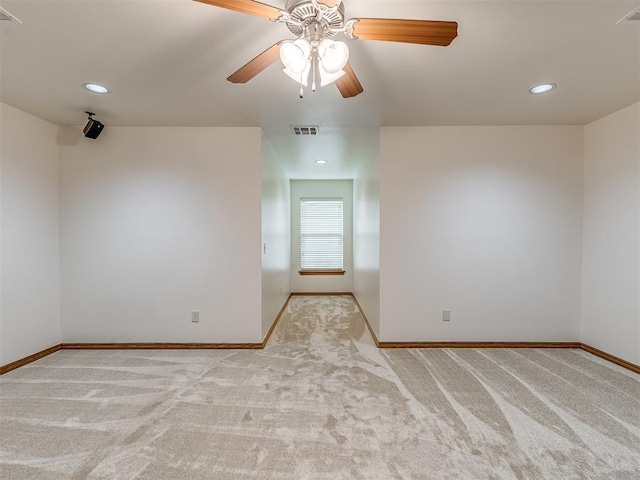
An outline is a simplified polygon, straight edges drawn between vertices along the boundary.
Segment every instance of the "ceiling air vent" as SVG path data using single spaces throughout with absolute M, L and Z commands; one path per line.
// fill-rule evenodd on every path
M 301 136 L 317 136 L 319 133 L 319 126 L 291 126 L 292 132 L 293 130 L 294 135 Z
M 0 8 L 0 21 L 17 21 L 17 22 L 22 24 L 22 22 L 16 17 L 1 7 Z
M 617 22 L 618 24 L 623 22 L 634 21 L 640 21 L 640 5 L 639 5 L 621 19 Z

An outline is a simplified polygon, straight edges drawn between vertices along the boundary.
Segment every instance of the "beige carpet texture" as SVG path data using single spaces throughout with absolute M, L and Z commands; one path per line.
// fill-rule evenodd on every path
M 625 479 L 640 480 L 640 376 L 580 350 L 534 349 L 377 349 L 351 296 L 293 296 L 265 350 L 63 350 L 0 377 L 0 478 L 4 480 L 47 479 L 195 480 L 200 479 L 383 479 Z

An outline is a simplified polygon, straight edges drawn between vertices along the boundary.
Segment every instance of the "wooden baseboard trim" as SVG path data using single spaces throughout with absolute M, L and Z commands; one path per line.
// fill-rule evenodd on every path
M 284 303 L 266 335 L 262 342 L 262 348 L 265 348 L 267 343 L 276 327 L 287 306 L 293 294 L 289 294 L 289 295 Z
M 53 346 L 18 360 L 3 366 L 0 366 L 0 376 L 13 370 L 33 362 L 37 360 L 47 356 L 60 350 L 61 348 L 61 343 Z
M 587 344 L 581 343 L 580 348 L 585 351 L 592 354 L 625 368 L 634 372 L 640 374 L 640 366 L 633 363 L 620 358 L 601 350 L 591 346 Z
M 576 349 L 580 348 L 580 342 L 530 342 L 486 341 L 447 341 L 425 342 L 384 342 L 379 342 L 379 348 L 472 348 L 548 348 L 571 349 Z
M 180 350 L 211 349 L 262 349 L 262 343 L 176 343 L 154 342 L 127 342 L 123 343 L 65 343 L 61 344 L 61 348 L 67 350 L 162 350 Z
M 353 293 L 349 292 L 293 292 L 292 291 L 291 296 L 353 296 Z
M 578 342 L 448 342 L 380 342 L 356 297 L 352 292 L 324 292 L 320 293 L 300 292 L 290 294 L 280 310 L 263 341 L 259 343 L 156 343 L 152 342 L 132 343 L 61 343 L 0 367 L 0 376 L 63 349 L 88 350 L 97 350 L 136 349 L 147 350 L 151 349 L 168 350 L 213 349 L 264 349 L 285 310 L 292 296 L 326 296 L 330 295 L 351 296 L 354 300 L 371 335 L 377 347 L 382 349 L 405 348 L 539 348 L 580 349 L 634 372 L 640 374 L 640 366 L 586 344 Z
M 351 293 L 351 295 L 353 298 L 357 306 L 364 321 L 364 322 L 368 329 L 373 339 L 376 346 L 376 347 L 381 348 L 380 343 L 364 311 L 364 310 L 359 303 L 355 294 Z

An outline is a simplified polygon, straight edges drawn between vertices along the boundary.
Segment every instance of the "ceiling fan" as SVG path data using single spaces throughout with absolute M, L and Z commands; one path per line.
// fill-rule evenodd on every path
M 195 0 L 203 3 L 267 19 L 276 22 L 285 23 L 296 38 L 279 41 L 253 59 L 226 79 L 233 83 L 246 83 L 280 58 L 285 67 L 284 72 L 300 84 L 300 97 L 303 98 L 303 87 L 311 83 L 311 88 L 315 92 L 318 78 L 321 86 L 334 83 L 344 98 L 354 97 L 363 92 L 363 88 L 348 62 L 348 48 L 344 42 L 330 40 L 339 32 L 352 39 L 376 40 L 429 45 L 448 46 L 457 35 L 457 23 L 448 21 L 415 20 L 376 18 L 353 18 L 345 20 L 343 0 L 287 0 L 284 10 L 253 0 Z

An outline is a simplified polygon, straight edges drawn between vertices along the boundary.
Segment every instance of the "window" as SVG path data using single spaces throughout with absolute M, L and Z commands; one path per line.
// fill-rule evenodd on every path
M 300 202 L 301 273 L 302 274 L 343 274 L 343 199 L 302 199 Z

